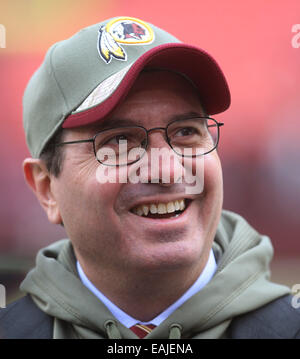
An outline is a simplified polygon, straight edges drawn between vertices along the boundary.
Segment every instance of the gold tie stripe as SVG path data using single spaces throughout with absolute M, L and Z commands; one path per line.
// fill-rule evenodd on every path
M 148 334 L 152 332 L 152 331 L 155 327 L 156 326 L 151 324 L 147 325 L 141 324 L 136 324 L 130 328 L 138 337 L 142 339 L 143 338 Z

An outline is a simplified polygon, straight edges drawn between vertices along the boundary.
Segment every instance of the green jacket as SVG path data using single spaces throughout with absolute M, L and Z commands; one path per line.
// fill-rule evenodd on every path
M 223 211 L 213 245 L 213 249 L 218 267 L 213 279 L 200 291 L 188 300 L 147 336 L 148 339 L 184 338 L 228 338 L 228 330 L 233 318 L 261 307 L 289 293 L 289 288 L 270 281 L 270 273 L 269 266 L 273 253 L 272 245 L 268 237 L 259 234 L 240 216 L 228 211 Z M 29 272 L 21 286 L 22 291 L 30 294 L 35 303 L 41 310 L 54 318 L 53 331 L 53 338 L 120 338 L 137 339 L 136 335 L 129 329 L 116 320 L 104 304 L 98 299 L 83 285 L 78 276 L 76 268 L 76 261 L 71 242 L 67 240 L 61 240 L 43 249 L 37 254 L 36 267 Z

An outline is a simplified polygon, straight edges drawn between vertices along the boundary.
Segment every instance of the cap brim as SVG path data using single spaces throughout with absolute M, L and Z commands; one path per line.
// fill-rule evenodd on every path
M 198 90 L 201 102 L 207 114 L 212 115 L 220 113 L 226 110 L 230 105 L 230 93 L 227 82 L 221 69 L 214 59 L 207 53 L 201 49 L 193 46 L 180 43 L 169 43 L 154 48 L 145 53 L 134 62 L 123 77 L 119 81 L 113 93 L 106 99 L 102 102 L 82 111 L 70 114 L 65 120 L 62 126 L 64 128 L 71 128 L 78 127 L 96 122 L 108 116 L 125 98 L 139 74 L 146 66 L 164 68 L 184 74 L 192 81 Z

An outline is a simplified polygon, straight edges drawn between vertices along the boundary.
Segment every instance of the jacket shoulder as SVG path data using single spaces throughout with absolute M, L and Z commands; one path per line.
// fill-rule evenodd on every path
M 53 328 L 53 318 L 42 311 L 38 308 L 29 295 L 26 296 L 10 304 L 5 308 L 0 310 L 0 339 L 48 339 L 52 338 Z
M 286 295 L 256 310 L 234 318 L 229 328 L 229 337 L 232 339 L 300 339 L 300 308 L 294 308 L 292 304 L 292 295 Z

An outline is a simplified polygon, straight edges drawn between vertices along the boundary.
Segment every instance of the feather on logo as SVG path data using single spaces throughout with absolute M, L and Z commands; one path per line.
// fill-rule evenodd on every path
M 126 60 L 126 54 L 122 48 L 114 39 L 105 29 L 104 27 L 101 27 L 99 31 L 100 32 L 99 41 L 99 51 L 102 58 L 108 63 L 110 62 L 112 56 L 118 59 L 125 60 Z
M 143 21 L 134 18 L 122 17 L 110 21 L 99 29 L 98 50 L 101 57 L 107 64 L 111 62 L 112 58 L 125 61 L 127 60 L 127 54 L 121 44 L 130 45 L 150 44 L 154 38 L 154 33 L 151 27 Z

